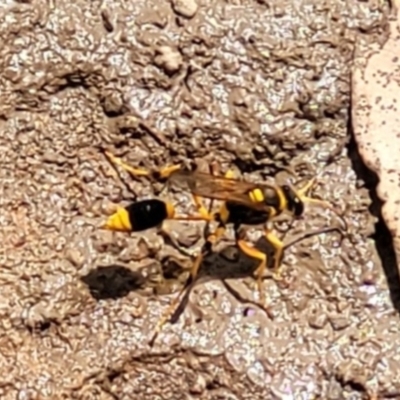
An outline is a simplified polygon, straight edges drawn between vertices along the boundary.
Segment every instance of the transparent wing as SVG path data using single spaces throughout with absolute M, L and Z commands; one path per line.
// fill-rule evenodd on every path
M 269 207 L 263 203 L 253 202 L 249 196 L 250 192 L 258 188 L 263 189 L 260 185 L 250 182 L 234 179 L 230 179 L 223 177 L 197 171 L 184 171 L 180 170 L 173 173 L 169 179 L 173 184 L 176 183 L 179 185 L 186 185 L 189 191 L 198 196 L 206 198 L 224 201 L 230 201 L 244 205 L 257 210 L 264 210 Z

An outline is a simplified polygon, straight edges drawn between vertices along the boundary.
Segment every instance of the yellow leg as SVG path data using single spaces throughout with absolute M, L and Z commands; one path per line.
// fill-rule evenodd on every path
M 203 204 L 201 197 L 198 196 L 192 193 L 192 197 L 198 211 L 203 218 L 205 220 L 210 221 L 214 220 L 214 219 L 211 213 L 207 210 Z M 234 178 L 233 177 L 233 171 L 229 170 L 225 173 L 224 177 L 228 179 Z
M 145 176 L 152 177 L 158 179 L 166 179 L 172 174 L 180 169 L 182 165 L 174 165 L 167 167 L 163 168 L 156 172 L 148 170 L 134 168 L 124 162 L 118 157 L 114 156 L 111 152 L 105 150 L 105 155 L 112 164 L 119 166 L 135 177 L 141 176 Z M 195 204 L 199 213 L 200 213 L 200 217 L 191 216 L 187 217 L 174 217 L 175 220 L 190 221 L 200 220 L 207 221 L 212 221 L 213 217 L 205 207 L 202 202 L 201 198 L 199 196 L 192 194 L 192 197 Z M 228 171 L 225 175 L 226 178 L 230 178 L 233 177 L 233 171 Z
M 243 240 L 238 240 L 237 243 L 242 252 L 251 257 L 261 261 L 254 273 L 257 280 L 258 289 L 260 294 L 260 301 L 263 305 L 265 302 L 265 297 L 262 285 L 262 280 L 264 272 L 267 266 L 267 261 L 268 259 L 266 254 L 260 251 Z M 280 271 L 280 263 L 282 258 L 284 247 L 283 243 L 271 232 L 266 230 L 265 235 L 267 240 L 274 248 L 274 263 L 273 267 L 274 279 L 281 280 Z
M 198 274 L 198 270 L 205 255 L 212 250 L 213 245 L 222 237 L 226 230 L 225 225 L 219 225 L 215 231 L 207 237 L 205 242 L 191 269 L 191 281 L 194 281 Z M 192 196 L 197 207 L 199 212 L 206 220 L 207 217 L 209 221 L 214 220 L 213 214 L 210 214 L 207 209 L 203 205 L 200 197 L 193 194 Z M 226 171 L 225 177 L 229 179 L 229 178 L 233 176 L 233 171 Z
M 153 334 L 149 342 L 149 345 L 152 346 L 164 326 L 170 319 L 173 315 L 180 301 L 181 297 L 190 286 L 191 283 L 195 282 L 190 279 L 188 279 L 183 287 L 172 301 L 170 305 L 167 309 L 159 319 L 154 329 Z M 197 270 L 202 261 L 202 254 L 199 254 L 196 259 L 194 266 L 198 264 L 196 268 Z
M 153 177 L 157 179 L 166 179 L 173 173 L 180 169 L 182 167 L 179 165 L 175 165 L 163 168 L 156 172 L 143 169 L 134 168 L 130 166 L 124 162 L 119 158 L 115 156 L 109 151 L 105 151 L 105 155 L 112 164 L 119 166 L 135 177 L 144 176 Z
M 171 317 L 174 313 L 176 308 L 180 301 L 181 297 L 190 286 L 190 285 L 194 283 L 198 273 L 198 271 L 203 260 L 208 251 L 212 248 L 212 244 L 216 242 L 223 234 L 225 231 L 224 227 L 221 226 L 216 229 L 216 231 L 208 237 L 202 249 L 196 258 L 190 271 L 190 276 L 186 283 L 174 299 L 166 311 L 159 320 L 154 330 L 153 336 L 151 338 L 149 344 L 152 346 L 155 340 L 165 324 L 169 321 Z
M 274 262 L 273 269 L 274 279 L 277 280 L 281 280 L 281 267 L 280 269 L 284 249 L 284 245 L 282 241 L 274 234 L 271 232 L 267 230 L 265 230 L 265 236 L 268 242 L 273 246 L 275 251 L 274 256 Z
M 157 172 L 155 176 L 158 178 L 156 179 L 166 179 L 170 177 L 170 175 L 177 171 L 181 169 L 181 165 L 180 164 L 176 164 L 176 165 L 169 166 L 161 169 Z
M 118 165 L 132 175 L 136 177 L 141 176 L 145 176 L 152 177 L 158 179 L 164 179 L 168 178 L 171 174 L 179 170 L 182 167 L 179 165 L 175 165 L 163 168 L 156 172 L 148 170 L 134 168 L 124 162 L 118 157 L 114 156 L 111 152 L 105 150 L 105 154 L 109 161 L 114 165 Z M 212 221 L 212 216 L 203 205 L 201 200 L 199 196 L 192 195 L 193 199 L 200 214 L 200 216 L 176 216 L 172 219 L 176 220 L 185 221 Z
M 238 240 L 237 243 L 242 252 L 250 257 L 260 261 L 259 265 L 254 273 L 257 278 L 257 284 L 260 297 L 260 302 L 263 306 L 265 303 L 265 296 L 264 291 L 262 285 L 262 275 L 266 267 L 267 263 L 267 254 L 263 253 L 249 244 L 243 240 Z
M 197 210 L 204 220 L 211 221 L 213 218 L 209 211 L 206 208 L 203 204 L 203 203 L 200 197 L 196 195 L 192 194 L 192 197 L 197 209 Z
M 207 237 L 205 242 L 191 269 L 191 280 L 194 281 L 198 274 L 198 270 L 205 255 L 211 251 L 214 244 L 222 237 L 226 230 L 225 225 L 219 225 L 214 232 Z M 214 220 L 213 214 L 210 214 L 203 205 L 200 196 L 192 195 L 200 214 L 205 218 L 209 218 L 209 221 Z M 224 177 L 228 178 L 233 175 L 233 171 L 227 171 Z
M 205 255 L 211 250 L 213 245 L 224 233 L 226 229 L 224 226 L 220 225 L 213 233 L 208 236 L 200 252 L 196 257 L 190 271 L 190 276 L 186 283 L 174 299 L 166 311 L 157 323 L 149 343 L 152 347 L 163 327 L 170 319 L 179 303 L 181 297 L 190 286 L 190 285 L 194 283 L 200 267 Z M 204 206 L 200 197 L 192 194 L 193 199 L 202 218 L 209 221 L 213 220 L 213 214 L 210 214 L 208 210 Z M 224 175 L 228 178 L 233 175 L 233 172 L 229 171 Z
M 142 169 L 137 169 L 130 166 L 124 162 L 119 158 L 115 156 L 110 152 L 106 151 L 104 152 L 108 160 L 114 165 L 119 166 L 121 167 L 132 175 L 135 176 L 150 176 L 152 172 Z

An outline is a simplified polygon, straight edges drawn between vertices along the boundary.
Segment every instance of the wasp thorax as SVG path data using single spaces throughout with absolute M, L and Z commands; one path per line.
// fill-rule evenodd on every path
M 271 187 L 269 188 L 265 188 L 263 189 L 264 203 L 269 206 L 274 208 L 276 210 L 280 208 L 281 204 L 279 195 L 276 189 Z

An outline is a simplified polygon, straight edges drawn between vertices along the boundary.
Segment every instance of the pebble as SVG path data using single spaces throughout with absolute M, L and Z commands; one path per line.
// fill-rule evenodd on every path
M 160 46 L 157 50 L 157 54 L 154 59 L 154 64 L 163 69 L 166 73 L 171 74 L 175 73 L 181 68 L 183 60 L 182 61 L 182 56 L 179 51 L 169 46 Z
M 177 236 L 177 241 L 181 246 L 186 248 L 190 248 L 195 245 L 200 238 L 200 234 L 201 234 L 198 227 L 196 226 L 192 226 L 188 225 L 186 229 L 182 232 L 180 232 Z
M 198 9 L 198 5 L 196 1 L 194 0 L 172 0 L 171 3 L 172 3 L 172 7 L 175 12 L 183 17 L 188 18 L 193 18 L 196 13 Z
M 311 315 L 308 320 L 309 326 L 315 329 L 321 329 L 326 325 L 328 318 L 326 314 L 322 312 L 318 313 L 318 312 Z
M 346 328 L 350 325 L 350 321 L 348 318 L 337 315 L 338 316 L 334 316 L 330 317 L 330 321 L 332 328 L 336 331 L 338 331 Z
M 68 248 L 65 252 L 65 258 L 74 266 L 78 268 L 82 267 L 83 263 L 84 265 L 85 258 L 81 251 L 75 248 Z
M 205 378 L 201 375 L 199 373 L 199 376 L 198 374 L 194 383 L 190 389 L 190 392 L 193 394 L 202 394 L 206 388 L 206 382 Z

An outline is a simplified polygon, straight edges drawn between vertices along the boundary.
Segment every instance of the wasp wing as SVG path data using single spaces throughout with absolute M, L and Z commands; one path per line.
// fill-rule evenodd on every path
M 188 190 L 195 195 L 206 198 L 224 201 L 229 201 L 244 205 L 257 210 L 265 210 L 270 208 L 262 202 L 253 202 L 249 196 L 249 193 L 260 186 L 254 183 L 240 180 L 227 178 L 198 171 L 189 171 L 179 170 L 170 175 L 169 180 L 173 183 L 183 184 L 187 186 Z

